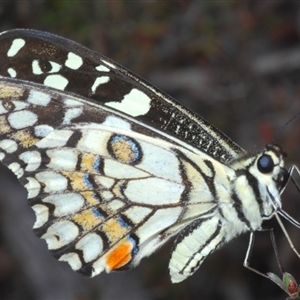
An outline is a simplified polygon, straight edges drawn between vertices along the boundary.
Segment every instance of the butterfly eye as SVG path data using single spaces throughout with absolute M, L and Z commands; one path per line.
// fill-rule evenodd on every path
M 257 162 L 257 166 L 259 171 L 264 174 L 270 173 L 272 172 L 274 168 L 274 164 L 273 160 L 270 155 L 265 154 L 260 157 Z

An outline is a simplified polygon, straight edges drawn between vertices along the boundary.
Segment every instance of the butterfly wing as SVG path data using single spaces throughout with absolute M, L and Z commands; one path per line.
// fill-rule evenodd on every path
M 90 276 L 96 275 L 103 271 L 122 270 L 138 264 L 142 258 L 149 255 L 186 226 L 192 238 L 195 233 L 199 237 L 200 222 L 195 226 L 196 219 L 204 220 L 202 228 L 207 228 L 207 220 L 213 220 L 214 226 L 219 217 L 215 196 L 211 190 L 217 168 L 225 174 L 226 167 L 206 154 L 177 139 L 165 135 L 159 131 L 108 107 L 93 103 L 82 97 L 77 97 L 32 83 L 6 78 L 0 78 L 0 150 L 0 158 L 17 176 L 28 192 L 29 202 L 35 212 L 37 218 L 34 229 L 39 236 L 47 241 L 48 247 L 58 260 L 67 261 L 73 269 Z M 181 281 L 195 271 L 195 259 L 189 262 L 175 256 L 182 255 L 182 240 L 178 239 L 170 266 L 174 281 Z M 210 226 L 211 230 L 203 236 L 206 240 L 211 234 L 221 242 L 224 233 L 217 228 Z M 219 175 L 220 187 L 229 189 L 228 177 Z M 197 253 L 194 242 L 185 254 L 192 256 Z M 185 267 L 184 275 L 176 276 Z M 208 247 L 202 240 L 203 248 Z M 202 255 L 199 265 L 206 255 Z
M 173 99 L 152 86 L 126 69 L 98 53 L 84 47 L 72 41 L 52 34 L 39 31 L 18 29 L 5 32 L 0 35 L 0 75 L 35 82 L 58 89 L 74 93 L 88 98 L 106 106 L 113 108 L 169 135 L 184 141 L 194 147 L 222 162 L 226 163 L 241 154 L 243 150 L 220 131 L 203 119 L 188 110 L 179 104 Z

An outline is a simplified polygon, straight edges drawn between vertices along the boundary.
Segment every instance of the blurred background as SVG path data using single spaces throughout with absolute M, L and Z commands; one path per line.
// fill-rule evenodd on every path
M 300 109 L 300 1 L 279 0 L 275 1 L 197 1 L 181 0 L 167 1 L 51 0 L 0 0 L 0 31 L 16 28 L 32 28 L 51 32 L 72 39 L 109 57 L 143 77 L 218 127 L 242 147 L 250 151 L 256 151 L 274 139 L 288 153 L 287 165 L 295 164 L 300 166 L 300 117 L 285 125 Z M 89 279 L 74 273 L 67 264 L 56 261 L 49 253 L 44 241 L 35 237 L 31 229 L 34 222 L 34 215 L 27 203 L 25 191 L 6 168 L 0 167 L 0 299 L 67 299 L 81 300 L 142 299 L 148 300 L 181 299 L 218 299 L 222 300 L 283 299 L 287 297 L 274 283 L 247 270 L 242 266 L 247 247 L 249 235 L 241 236 L 210 256 L 193 276 L 179 284 L 171 284 L 168 272 L 168 264 L 172 242 L 151 257 L 143 260 L 139 267 L 129 272 L 105 274 Z M 281 276 L 267 232 L 258 233 L 250 265 L 264 272 L 273 272 Z M 265 227 L 274 227 L 278 247 L 283 267 L 300 281 L 300 259 L 292 251 L 276 222 L 266 222 Z M 287 211 L 300 221 L 300 195 L 293 185 L 289 185 L 282 198 Z M 287 229 L 296 246 L 300 249 L 300 230 L 287 224 Z

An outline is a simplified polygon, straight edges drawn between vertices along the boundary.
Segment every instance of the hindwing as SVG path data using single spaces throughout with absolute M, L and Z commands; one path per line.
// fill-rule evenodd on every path
M 14 79 L 0 78 L 0 132 L 1 136 L 0 149 L 0 158 L 17 176 L 27 189 L 29 202 L 35 212 L 37 218 L 34 229 L 39 236 L 47 241 L 48 247 L 59 260 L 66 261 L 76 270 L 90 276 L 96 275 L 104 270 L 109 271 L 128 268 L 137 264 L 141 258 L 149 255 L 174 235 L 191 223 L 191 232 L 196 229 L 194 221 L 199 218 L 205 220 L 219 220 L 219 212 L 215 199 L 216 195 L 212 192 L 212 182 L 217 179 L 221 189 L 225 187 L 229 190 L 229 180 L 227 175 L 231 170 L 201 151 L 187 144 L 108 107 L 93 103 L 82 97 L 72 95 L 49 88 L 45 91 L 42 86 Z M 194 272 L 188 261 L 181 261 L 182 266 L 178 265 L 181 260 L 176 259 L 169 265 L 175 277 L 179 270 L 186 266 L 188 275 Z M 211 227 L 211 232 L 221 244 L 223 234 Z M 216 179 L 215 169 L 220 171 Z M 197 249 L 189 249 L 190 255 Z M 218 186 L 215 193 L 220 193 Z

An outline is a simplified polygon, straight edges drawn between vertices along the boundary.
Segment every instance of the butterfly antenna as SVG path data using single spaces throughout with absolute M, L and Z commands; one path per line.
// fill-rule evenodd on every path
M 281 131 L 289 124 L 300 115 L 300 111 L 296 114 L 290 119 L 282 126 L 278 129 L 274 136 L 272 140 L 272 142 L 273 144 L 275 139 Z

